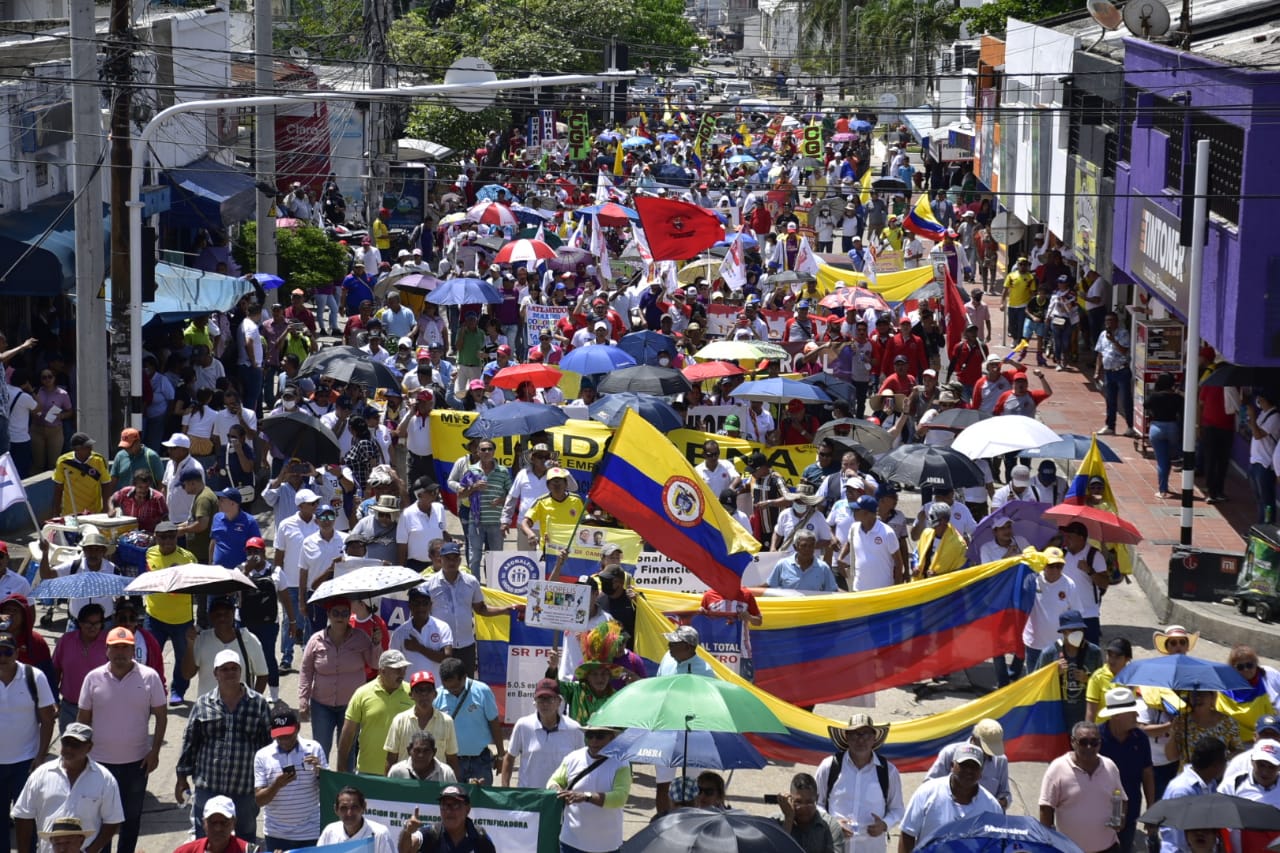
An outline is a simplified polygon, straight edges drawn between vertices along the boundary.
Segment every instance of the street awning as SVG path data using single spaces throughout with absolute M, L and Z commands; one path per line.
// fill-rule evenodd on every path
M 927 106 L 903 110 L 900 113 L 901 118 L 917 141 L 923 146 L 927 144 L 928 140 L 935 130 L 934 111 L 932 107 Z
M 397 141 L 397 160 L 404 162 L 410 162 L 426 160 L 437 161 L 442 161 L 454 154 L 453 150 L 443 145 L 425 140 L 402 138 Z
M 226 227 L 254 217 L 256 210 L 256 183 L 253 175 L 240 169 L 222 164 L 209 157 L 204 157 L 185 166 L 166 170 L 162 174 L 162 181 L 173 187 L 170 209 L 165 213 L 168 224 L 175 227 L 210 228 Z
M 58 296 L 75 288 L 75 226 L 72 193 L 63 193 L 37 203 L 25 210 L 0 216 L 0 297 Z M 108 208 L 103 205 L 103 257 L 109 257 L 110 224 L 107 214 Z
M 219 311 L 230 312 L 243 296 L 254 292 L 254 287 L 248 280 L 161 262 L 156 264 L 156 299 L 143 304 L 142 321 L 144 325 L 152 322 L 171 323 Z M 105 293 L 112 293 L 109 279 Z M 108 298 L 107 312 L 110 317 L 110 299 Z

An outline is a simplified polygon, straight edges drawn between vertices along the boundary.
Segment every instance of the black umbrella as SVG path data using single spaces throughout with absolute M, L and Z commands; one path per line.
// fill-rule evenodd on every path
M 367 352 L 353 346 L 334 346 L 311 355 L 304 361 L 299 371 L 299 377 L 328 377 L 344 384 L 356 383 L 369 388 L 399 389 L 400 385 L 396 375 L 384 364 L 373 360 Z
M 880 177 L 872 180 L 871 187 L 874 191 L 881 192 L 896 192 L 905 193 L 909 190 L 906 185 L 902 180 L 892 177 Z
M 917 444 L 898 446 L 880 457 L 872 472 L 883 479 L 920 488 L 927 486 L 934 488 L 961 488 L 983 485 L 985 478 L 983 473 L 972 460 L 960 453 L 949 448 Z
M 1139 821 L 1145 824 L 1184 830 L 1193 829 L 1225 829 L 1273 831 L 1280 831 L 1280 809 L 1268 804 L 1219 793 L 1208 793 L 1199 795 L 1159 801 L 1139 817 Z
M 802 853 L 803 849 L 777 821 L 735 810 L 727 811 L 689 808 L 671 812 L 656 819 L 623 844 L 620 853 Z
M 498 236 L 489 236 L 476 241 L 477 245 L 495 252 L 501 249 L 503 245 L 507 242 L 504 237 Z
M 1255 367 L 1227 364 L 1222 364 L 1201 382 L 1201 386 L 1212 387 L 1254 387 L 1271 388 L 1280 386 L 1280 369 Z
M 852 401 L 856 393 L 856 389 L 850 383 L 840 379 L 831 374 L 823 372 L 804 378 L 803 382 L 822 388 L 832 398 L 841 399 L 847 402 Z
M 876 460 L 876 454 L 865 446 L 847 437 L 830 436 L 825 440 L 831 442 L 846 452 L 853 452 L 865 468 L 873 467 Z
M 265 416 L 259 423 L 259 431 L 267 436 L 279 456 L 286 459 L 299 458 L 317 466 L 325 464 L 338 464 L 342 457 L 337 436 L 316 417 L 308 413 L 294 411 Z
M 512 436 L 527 436 L 565 423 L 568 418 L 563 409 L 538 403 L 518 401 L 508 402 L 488 410 L 463 431 L 466 438 L 494 438 Z
M 813 443 L 817 444 L 829 437 L 840 437 L 857 441 L 876 453 L 886 453 L 893 447 L 894 437 L 882 427 L 870 421 L 857 418 L 841 418 L 829 421 L 821 426 L 815 434 Z
M 958 408 L 953 408 L 939 413 L 929 422 L 928 426 L 943 428 L 960 431 L 980 421 L 992 417 L 991 413 L 976 409 Z
M 800 282 L 805 282 L 814 280 L 815 276 L 803 273 L 792 271 L 786 271 L 782 272 L 770 274 L 767 282 L 772 285 L 785 284 L 790 284 Z
M 598 385 L 597 390 L 603 394 L 625 392 L 632 392 L 650 394 L 657 396 L 667 396 L 688 392 L 692 386 L 688 379 L 678 369 L 644 365 L 638 365 L 621 369 L 608 374 Z

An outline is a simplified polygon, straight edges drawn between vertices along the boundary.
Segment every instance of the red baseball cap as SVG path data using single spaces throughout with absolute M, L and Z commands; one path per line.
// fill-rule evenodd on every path
M 421 684 L 429 684 L 435 687 L 436 681 L 434 674 L 429 671 L 423 671 L 415 672 L 410 679 L 410 687 L 411 689 Z
M 263 538 L 259 537 L 252 537 L 246 541 L 245 546 L 246 549 L 255 548 L 265 550 L 265 542 Z

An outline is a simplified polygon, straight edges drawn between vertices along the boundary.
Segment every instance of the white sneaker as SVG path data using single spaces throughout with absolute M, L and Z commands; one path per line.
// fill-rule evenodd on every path
M 1103 426 L 1103 428 L 1097 431 L 1097 435 L 1108 436 L 1116 434 L 1113 428 Z
M 1124 432 L 1124 437 L 1133 438 L 1139 437 L 1139 433 L 1131 427 Z

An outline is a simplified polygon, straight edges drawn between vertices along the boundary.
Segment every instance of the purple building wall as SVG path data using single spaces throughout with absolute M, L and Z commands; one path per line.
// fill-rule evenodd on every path
M 1189 309 L 1186 296 L 1190 252 L 1176 245 L 1183 204 L 1179 193 L 1164 188 L 1170 137 L 1150 125 L 1150 94 L 1172 101 L 1184 98 L 1193 118 L 1198 111 L 1244 129 L 1244 142 L 1238 223 L 1234 226 L 1211 216 L 1204 258 L 1203 289 L 1200 302 L 1202 336 L 1233 364 L 1280 367 L 1280 237 L 1276 230 L 1280 212 L 1280 73 L 1243 70 L 1137 39 L 1125 39 L 1125 83 L 1138 91 L 1137 119 L 1129 126 L 1132 133 L 1128 159 L 1117 166 L 1112 262 L 1185 320 Z M 1194 132 L 1189 125 L 1186 134 L 1187 158 L 1194 158 Z

